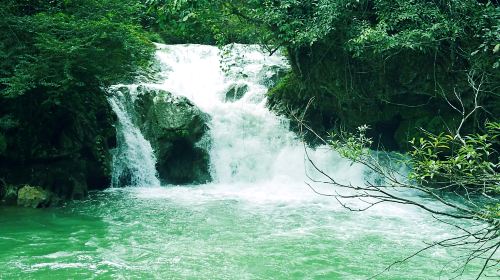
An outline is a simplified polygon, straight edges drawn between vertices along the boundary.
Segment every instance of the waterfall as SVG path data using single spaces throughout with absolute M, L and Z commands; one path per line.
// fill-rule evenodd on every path
M 282 186 L 282 192 L 288 193 L 290 185 L 301 191 L 294 195 L 303 196 L 302 191 L 311 192 L 301 182 L 307 181 L 306 171 L 314 173 L 304 162 L 304 145 L 289 129 L 289 123 L 286 118 L 275 115 L 266 106 L 268 88 L 277 82 L 277 76 L 287 71 L 289 67 L 284 56 L 275 54 L 270 56 L 258 46 L 234 44 L 220 48 L 202 45 L 169 45 L 157 44 L 156 58 L 160 65 L 161 72 L 157 81 L 153 83 L 142 83 L 146 87 L 164 90 L 178 96 L 186 97 L 202 110 L 212 116 L 209 124 L 211 141 L 210 152 L 211 173 L 215 184 L 226 185 L 244 184 L 262 188 L 262 191 L 268 193 L 269 189 L 263 182 Z M 134 122 L 133 102 L 135 86 L 130 86 L 131 96 L 118 92 L 108 99 L 118 117 L 119 147 L 115 153 L 113 181 L 117 186 L 127 175 L 132 177 L 132 185 L 141 186 L 159 185 L 155 169 L 155 160 L 151 146 L 144 138 Z M 362 180 L 359 168 L 354 167 L 327 148 L 310 151 L 311 156 L 321 163 L 325 163 L 325 171 L 334 172 L 338 179 L 342 181 Z
M 284 69 L 288 67 L 284 57 L 277 55 L 269 56 L 257 46 L 233 44 L 221 49 L 212 46 L 190 45 L 159 45 L 158 58 L 167 70 L 165 74 L 166 79 L 158 86 L 177 95 L 185 96 L 210 115 L 212 119 L 210 124 L 212 143 L 210 154 L 213 176 L 217 182 L 223 183 L 240 182 L 253 182 L 271 179 L 276 174 L 277 162 L 283 149 L 298 144 L 294 136 L 288 129 L 288 122 L 270 112 L 266 107 L 266 95 L 269 83 L 269 77 L 275 74 L 276 69 Z M 233 95 L 240 91 L 239 96 L 228 98 L 225 94 L 233 88 Z
M 117 133 L 117 147 L 113 152 L 113 161 L 112 186 L 115 187 L 126 185 L 135 186 L 159 186 L 160 183 L 157 177 L 155 165 L 156 161 L 151 145 L 144 137 L 134 120 L 134 116 L 135 112 L 133 106 L 132 94 L 136 91 L 137 86 L 128 86 L 129 93 L 118 90 L 119 86 L 115 86 L 112 95 L 108 97 L 108 101 L 117 116 L 118 120 L 116 127 Z
M 233 185 L 237 183 L 250 184 L 255 187 L 257 182 L 272 182 L 272 186 L 284 185 L 285 191 L 292 185 L 308 192 L 303 182 L 307 180 L 306 171 L 313 172 L 304 162 L 304 146 L 294 133 L 289 130 L 289 122 L 285 117 L 277 116 L 266 107 L 268 88 L 277 82 L 277 77 L 288 71 L 289 66 L 284 55 L 275 54 L 271 56 L 257 45 L 231 44 L 221 49 L 213 46 L 195 45 L 167 45 L 157 44 L 157 58 L 163 66 L 163 82 L 151 85 L 188 98 L 195 104 L 211 116 L 210 133 L 212 143 L 210 152 L 212 175 L 216 183 Z M 362 180 L 360 167 L 350 166 L 349 162 L 327 148 L 323 147 L 311 152 L 311 157 L 324 164 L 326 171 L 335 172 L 339 180 L 344 181 Z M 262 190 L 268 192 L 268 186 Z

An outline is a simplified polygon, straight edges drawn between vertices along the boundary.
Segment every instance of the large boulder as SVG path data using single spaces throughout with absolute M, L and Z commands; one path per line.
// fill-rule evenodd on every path
M 137 90 L 138 95 L 134 103 L 137 112 L 141 113 L 139 119 L 141 122 L 141 129 L 149 140 L 154 145 L 158 145 L 166 139 L 170 140 L 185 139 L 190 142 L 196 142 L 201 139 L 208 130 L 208 124 L 209 116 L 193 104 L 187 97 L 175 96 L 168 92 L 161 90 L 149 89 L 145 87 L 139 87 Z
M 209 116 L 198 108 L 187 98 L 173 95 L 167 91 L 140 86 L 130 94 L 136 114 L 135 119 L 144 136 L 151 144 L 157 160 L 156 167 L 159 176 L 162 183 L 179 184 L 196 184 L 205 183 L 211 180 L 209 169 L 209 159 L 208 148 L 209 144 L 208 127 Z M 123 93 L 132 89 L 123 87 L 118 89 Z
M 40 187 L 29 186 L 27 185 L 19 189 L 18 194 L 17 201 L 17 205 L 22 207 L 35 208 L 45 207 L 49 205 L 51 196 L 49 192 Z

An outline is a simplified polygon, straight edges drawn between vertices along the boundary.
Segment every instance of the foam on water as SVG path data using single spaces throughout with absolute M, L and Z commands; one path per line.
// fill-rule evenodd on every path
M 169 45 L 157 44 L 156 58 L 161 70 L 159 82 L 144 84 L 149 87 L 165 90 L 177 95 L 186 97 L 211 116 L 210 125 L 210 152 L 211 170 L 214 181 L 203 186 L 166 186 L 162 188 L 138 189 L 138 197 L 152 199 L 171 199 L 181 203 L 200 203 L 214 200 L 235 199 L 272 207 L 281 203 L 290 203 L 298 206 L 310 203 L 319 203 L 333 209 L 342 208 L 334 198 L 318 196 L 307 185 L 311 177 L 326 180 L 306 160 L 304 146 L 294 133 L 290 132 L 288 120 L 273 113 L 265 106 L 270 77 L 276 74 L 277 69 L 288 69 L 287 60 L 281 55 L 268 56 L 259 46 L 233 44 L 220 49 L 214 46 L 194 45 Z M 154 169 L 155 159 L 151 147 L 134 124 L 130 109 L 138 85 L 129 85 L 130 95 L 127 99 L 119 94 L 110 98 L 110 102 L 118 117 L 125 145 L 115 157 L 115 175 L 126 169 L 134 171 L 134 185 L 140 187 L 160 186 Z M 364 167 L 349 162 L 327 147 L 319 147 L 307 153 L 319 167 L 339 182 L 360 185 L 365 184 L 366 172 Z M 397 205 L 384 204 L 370 210 L 371 214 L 395 216 L 420 216 L 418 209 Z M 249 90 L 238 100 L 226 101 L 226 93 L 231 86 L 245 84 Z M 322 193 L 334 193 L 333 187 L 327 184 L 313 183 L 313 188 Z M 351 200 L 350 205 L 354 207 L 358 204 L 362 208 L 364 203 Z
M 313 199 L 320 199 L 305 183 L 311 177 L 324 179 L 306 160 L 304 146 L 289 129 L 289 122 L 286 118 L 275 115 L 266 106 L 266 95 L 271 78 L 278 70 L 289 69 L 285 58 L 277 54 L 270 56 L 258 46 L 234 44 L 220 49 L 214 46 L 194 45 L 169 45 L 157 44 L 156 58 L 161 70 L 159 82 L 144 84 L 148 87 L 165 90 L 177 95 L 186 97 L 211 116 L 210 127 L 211 146 L 210 151 L 211 170 L 214 182 L 205 186 L 190 187 L 184 191 L 177 191 L 179 187 L 170 186 L 164 191 L 148 191 L 149 196 L 155 195 L 163 196 L 165 192 L 182 195 L 183 192 L 193 195 L 197 193 L 211 194 L 204 198 L 225 196 L 261 203 L 273 201 L 309 201 Z M 127 103 L 132 103 L 137 84 L 130 87 L 131 95 L 128 100 L 118 95 L 110 99 L 113 108 L 117 113 L 127 145 L 123 148 L 122 157 L 115 157 L 115 170 L 121 170 L 129 162 L 130 168 L 133 172 L 138 171 L 136 186 L 158 186 L 154 167 L 155 159 L 151 147 L 133 124 Z M 307 153 L 315 163 L 339 182 L 357 184 L 364 184 L 366 171 L 363 167 L 352 164 L 327 147 L 320 147 Z M 248 90 L 240 99 L 227 101 L 226 93 L 234 85 L 246 85 Z M 315 190 L 325 193 L 332 193 L 331 185 L 314 183 Z

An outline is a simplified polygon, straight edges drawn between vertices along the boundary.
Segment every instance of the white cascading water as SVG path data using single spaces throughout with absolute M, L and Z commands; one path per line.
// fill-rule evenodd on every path
M 300 188 L 309 195 L 313 195 L 304 185 L 307 166 L 304 162 L 304 146 L 289 129 L 287 120 L 272 113 L 266 106 L 266 96 L 270 77 L 276 74 L 277 69 L 284 69 L 288 68 L 285 58 L 279 55 L 268 56 L 259 46 L 234 44 L 220 49 L 214 46 L 196 45 L 170 45 L 156 44 L 157 48 L 156 58 L 161 67 L 160 82 L 145 84 L 144 86 L 166 90 L 176 95 L 187 97 L 203 111 L 211 116 L 210 128 L 211 146 L 210 154 L 212 175 L 218 186 L 229 186 L 234 191 L 234 184 L 242 184 L 246 187 L 238 189 L 239 195 L 245 195 L 245 189 L 254 196 L 261 193 L 262 197 L 269 198 L 273 189 L 278 197 L 290 197 L 290 185 L 300 182 Z M 133 122 L 134 109 L 131 104 L 137 84 L 129 86 L 131 97 L 118 92 L 108 99 L 113 109 L 118 116 L 119 126 L 119 147 L 115 153 L 113 181 L 117 181 L 124 172 L 132 172 L 132 186 L 159 186 L 159 181 L 156 176 L 154 155 L 150 145 Z M 339 180 L 361 179 L 362 170 L 351 166 L 336 154 L 326 149 L 318 149 L 311 154 L 314 159 L 328 167 L 326 171 L 334 172 L 340 176 Z M 226 100 L 226 93 L 230 87 L 246 85 L 248 91 L 238 100 Z
M 278 161 L 281 152 L 285 149 L 298 144 L 291 132 L 289 132 L 286 121 L 277 117 L 266 108 L 266 94 L 268 89 L 263 83 L 267 75 L 274 74 L 265 68 L 271 66 L 286 67 L 286 63 L 282 57 L 276 56 L 269 57 L 256 46 L 231 45 L 222 50 L 211 46 L 189 45 L 181 45 L 171 46 L 159 45 L 158 57 L 162 64 L 168 66 L 165 81 L 158 87 L 178 95 L 182 95 L 190 99 L 200 108 L 211 116 L 210 130 L 212 145 L 210 153 L 213 177 L 219 183 L 254 182 L 272 179 L 279 167 Z M 231 86 L 243 84 L 247 86 L 248 90 L 240 100 L 232 101 L 226 101 L 225 93 Z M 221 68 L 221 61 L 230 64 Z M 221 69 L 228 68 L 226 72 Z
M 121 185 L 120 180 L 126 176 L 127 184 L 134 186 L 161 186 L 157 177 L 155 168 L 156 160 L 150 143 L 145 139 L 140 130 L 134 122 L 134 112 L 131 97 L 118 89 L 121 85 L 114 87 L 113 94 L 107 99 L 118 118 L 117 127 L 117 147 L 113 152 L 113 163 L 112 186 L 116 187 Z M 127 86 L 132 95 L 136 90 L 138 86 Z
M 210 192 L 224 196 L 228 195 L 258 201 L 316 198 L 316 194 L 310 191 L 304 183 L 307 179 L 306 170 L 315 173 L 305 163 L 303 145 L 289 129 L 289 125 L 287 120 L 272 113 L 266 106 L 266 94 L 268 90 L 269 79 L 278 69 L 282 70 L 288 68 L 285 58 L 279 55 L 270 56 L 257 46 L 233 44 L 220 49 L 214 46 L 194 45 L 167 45 L 157 44 L 157 59 L 161 66 L 160 82 L 143 84 L 148 87 L 162 89 L 189 99 L 203 111 L 211 115 L 210 128 L 211 146 L 210 150 L 211 172 L 214 179 Z M 134 186 L 158 186 L 158 180 L 154 169 L 155 159 L 151 147 L 134 125 L 129 107 L 126 103 L 131 101 L 118 95 L 110 98 L 110 103 L 119 117 L 120 126 L 124 141 L 121 150 L 115 158 L 115 177 L 120 175 L 127 163 L 130 171 L 140 173 L 134 175 Z M 326 172 L 334 172 L 337 180 L 362 182 L 363 169 L 350 164 L 326 148 L 311 151 L 311 156 L 324 167 Z M 227 100 L 226 93 L 230 87 L 235 85 L 247 87 L 247 91 L 241 99 Z
M 210 154 L 211 172 L 218 190 L 224 193 L 257 200 L 301 198 L 314 195 L 305 185 L 307 166 L 304 162 L 304 146 L 289 129 L 287 120 L 272 113 L 266 106 L 266 97 L 270 77 L 276 74 L 277 69 L 284 69 L 288 68 L 285 58 L 279 55 L 270 56 L 257 46 L 233 44 L 220 49 L 214 46 L 194 45 L 167 45 L 157 44 L 157 60 L 161 67 L 160 82 L 145 84 L 144 86 L 166 90 L 176 95 L 187 97 L 203 111 L 211 116 L 210 128 L 211 146 Z M 159 186 L 155 168 L 155 158 L 151 146 L 134 123 L 134 113 L 132 104 L 137 84 L 129 87 L 131 97 L 118 91 L 108 99 L 118 118 L 119 143 L 114 158 L 113 186 L 119 185 L 119 178 L 130 171 L 132 186 Z M 315 160 L 327 167 L 326 171 L 333 172 L 344 181 L 362 180 L 362 169 L 351 166 L 336 154 L 326 149 L 318 149 L 311 154 Z M 238 100 L 227 100 L 226 93 L 230 87 L 235 85 L 247 87 L 247 92 Z M 295 185 L 295 191 L 291 192 L 291 187 Z

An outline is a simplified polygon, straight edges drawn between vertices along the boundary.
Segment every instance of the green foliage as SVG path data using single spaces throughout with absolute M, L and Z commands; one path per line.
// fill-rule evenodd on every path
M 371 153 L 370 148 L 373 142 L 372 139 L 366 136 L 366 133 L 369 127 L 364 125 L 357 128 L 357 133 L 348 133 L 343 131 L 339 134 L 331 133 L 329 137 L 329 145 L 343 157 L 350 160 L 354 162 L 358 162 L 367 158 Z
M 478 19 L 475 23 L 478 27 L 479 32 L 474 35 L 481 43 L 475 50 L 471 52 L 472 61 L 478 61 L 475 63 L 480 63 L 493 66 L 491 67 L 495 69 L 500 68 L 500 7 L 493 8 L 491 4 L 489 9 L 485 9 Z
M 390 149 L 406 150 L 410 148 L 406 140 L 419 133 L 416 128 L 421 127 L 436 135 L 450 127 L 454 127 L 461 116 L 452 106 L 459 107 L 463 103 L 467 110 L 474 102 L 474 88 L 481 84 L 480 96 L 477 100 L 482 109 L 474 112 L 475 123 L 468 123 L 463 129 L 467 134 L 481 130 L 486 119 L 495 120 L 499 116 L 500 100 L 498 96 L 500 73 L 497 69 L 500 57 L 500 29 L 500 7 L 496 4 L 483 4 L 475 0 L 453 0 L 437 1 L 419 0 L 405 1 L 399 0 L 319 1 L 286 1 L 260 1 L 267 4 L 260 18 L 272 32 L 274 44 L 283 46 L 287 49 L 293 71 L 293 85 L 281 86 L 280 90 L 274 90 L 270 99 L 272 104 L 282 102 L 284 107 L 291 107 L 293 111 L 303 109 L 309 99 L 314 98 L 317 105 L 314 109 L 319 112 L 320 118 L 314 114 L 307 120 L 311 123 L 320 122 L 319 126 L 312 127 L 317 131 L 329 131 L 340 125 L 352 130 L 362 124 L 367 124 L 374 128 L 372 137 Z
M 386 1 L 375 1 L 374 6 L 377 16 L 377 21 L 374 23 L 369 23 L 366 19 L 361 21 L 359 27 L 353 33 L 353 38 L 349 40 L 349 48 L 358 56 L 363 55 L 363 52 L 372 51 L 375 53 L 381 53 L 391 51 L 397 51 L 403 49 L 419 50 L 421 51 L 434 48 L 438 46 L 440 41 L 444 39 L 454 41 L 464 33 L 463 25 L 468 18 L 462 18 L 458 21 L 456 17 L 466 15 L 470 11 L 471 5 L 459 5 L 457 1 L 448 1 L 453 8 L 453 12 L 445 5 L 437 1 L 402 1 L 398 0 Z
M 421 185 L 442 190 L 465 192 L 469 195 L 476 194 L 491 194 L 496 195 L 500 194 L 500 156 L 498 149 L 500 142 L 500 122 L 491 122 L 486 124 L 487 131 L 483 134 L 471 134 L 463 137 L 443 133 L 436 135 L 426 132 L 424 137 L 411 140 L 412 148 L 409 154 L 410 158 L 402 163 L 410 167 L 411 171 L 408 175 L 409 179 Z M 344 131 L 330 134 L 328 140 L 329 145 L 343 157 L 355 162 L 366 162 L 372 159 L 370 148 L 373 142 L 371 138 L 366 136 L 369 127 L 365 125 L 357 128 L 356 134 Z
M 425 138 L 415 139 L 411 141 L 413 148 L 411 152 L 411 159 L 412 171 L 409 177 L 422 185 L 427 185 L 438 190 L 444 190 L 464 193 L 467 198 L 477 200 L 477 195 L 482 195 L 487 198 L 478 202 L 479 209 L 476 215 L 481 219 L 497 225 L 500 221 L 500 203 L 494 198 L 500 196 L 500 156 L 498 152 L 500 141 L 500 122 L 486 123 L 487 130 L 485 134 L 473 134 L 462 137 L 446 134 L 434 135 L 427 133 Z
M 136 70 L 147 65 L 152 54 L 152 46 L 149 42 L 139 31 L 139 27 L 128 22 L 119 22 L 122 15 L 118 16 L 114 13 L 103 15 L 92 9 L 99 9 L 98 2 L 88 1 L 85 6 L 80 0 L 78 6 L 69 5 L 66 12 L 58 8 L 49 9 L 29 16 L 18 16 L 12 15 L 4 18 L 0 23 L 3 29 L 10 31 L 2 33 L 1 38 L 0 53 L 4 57 L 0 79 L 2 94 L 6 97 L 15 97 L 21 95 L 30 90 L 43 87 L 63 93 L 73 86 L 107 86 L 111 84 L 132 79 Z
M 488 123 L 486 126 L 488 130 L 485 134 L 474 134 L 468 135 L 463 138 L 443 133 L 438 135 L 433 135 L 427 132 L 427 137 L 417 140 L 413 139 L 411 142 L 413 149 L 411 153 L 413 170 L 411 178 L 423 183 L 433 183 L 442 188 L 448 188 L 452 190 L 460 190 L 472 193 L 478 192 L 487 193 L 500 194 L 500 156 L 497 150 L 499 142 L 500 128 L 500 123 Z
M 481 214 L 481 218 L 488 221 L 491 221 L 493 224 L 500 225 L 500 203 L 496 203 L 496 204 L 487 205 L 484 209 Z
M 343 44 L 342 48 L 354 56 L 365 60 L 375 58 L 381 55 L 388 56 L 407 50 L 425 53 L 434 53 L 436 49 L 449 48 L 443 52 L 460 52 L 454 49 L 459 45 L 465 56 L 482 54 L 474 59 L 498 68 L 499 51 L 500 17 L 499 7 L 489 2 L 482 4 L 475 0 L 450 0 L 440 1 L 414 0 L 410 1 L 398 0 L 310 0 L 306 1 L 290 0 L 252 0 L 248 1 L 236 0 L 225 1 L 217 0 L 148 0 L 147 4 L 151 6 L 152 15 L 157 18 L 161 33 L 167 42 L 180 43 L 195 43 L 225 44 L 231 42 L 258 43 L 294 49 L 334 41 Z
M 339 134 L 331 133 L 329 139 L 328 144 L 343 157 L 357 163 L 363 164 L 394 185 L 405 188 L 414 189 L 430 194 L 448 206 L 453 205 L 458 209 L 463 209 L 459 198 L 464 199 L 469 207 L 467 211 L 476 219 L 485 221 L 497 227 L 500 220 L 500 205 L 497 198 L 500 194 L 500 155 L 498 151 L 500 141 L 500 123 L 496 122 L 486 123 L 487 131 L 483 134 L 472 134 L 462 137 L 443 133 L 436 136 L 427 132 L 424 137 L 411 140 L 412 149 L 408 157 L 392 158 L 392 164 L 384 166 L 379 157 L 373 156 L 373 152 L 369 149 L 372 141 L 366 134 L 368 128 L 364 126 L 358 128 L 356 133 L 343 132 Z M 391 176 L 399 171 L 390 169 L 393 164 L 397 166 L 406 166 L 409 171 L 407 175 L 408 181 Z M 458 196 L 454 200 L 444 199 L 443 193 L 453 193 Z
M 250 21 L 252 17 L 253 10 L 251 9 L 257 1 L 253 1 L 233 0 L 229 1 L 214 0 L 148 0 L 147 2 L 150 7 L 150 14 L 157 19 L 157 25 L 156 30 L 166 43 L 191 43 L 214 44 L 222 45 L 235 42 L 240 43 L 253 43 L 258 42 L 260 37 L 268 31 L 252 20 L 251 24 Z
M 336 21 L 340 20 L 346 16 L 344 13 L 345 7 L 349 1 L 344 0 L 338 1 L 327 0 L 309 1 L 286 0 L 282 1 L 277 1 L 265 0 L 261 1 L 261 12 L 253 14 L 255 18 L 271 28 L 274 34 L 273 43 L 279 45 L 296 47 L 304 45 L 310 45 L 326 37 L 335 27 Z
M 331 38 L 346 43 L 345 47 L 356 56 L 361 56 L 368 52 L 379 53 L 400 51 L 404 49 L 427 51 L 433 50 L 444 41 L 465 43 L 471 35 L 481 39 L 490 52 L 498 43 L 499 32 L 498 27 L 499 8 L 492 4 L 482 4 L 475 0 L 452 0 L 438 1 L 416 0 L 409 1 L 397 0 L 316 0 L 307 1 L 287 0 L 278 1 L 263 0 L 261 1 L 251 1 L 256 12 L 249 14 L 257 22 L 261 22 L 270 28 L 275 35 L 275 43 L 289 47 L 297 47 L 311 45 L 319 41 L 330 40 L 329 36 L 334 33 L 341 33 L 342 37 Z
M 79 196 L 88 188 L 101 188 L 109 185 L 111 156 L 109 151 L 116 142 L 112 111 L 106 99 L 105 88 L 111 84 L 131 82 L 140 71 L 149 65 L 154 52 L 154 46 L 148 39 L 148 34 L 142 30 L 152 23 L 141 0 L 3 0 L 0 9 L 0 106 L 0 132 L 4 149 L 0 155 L 0 170 L 7 182 L 14 184 L 34 183 L 57 192 L 61 197 L 70 198 L 77 192 Z

